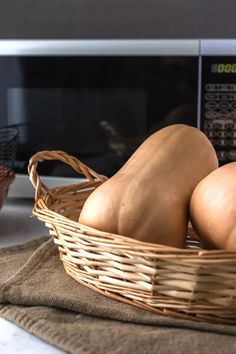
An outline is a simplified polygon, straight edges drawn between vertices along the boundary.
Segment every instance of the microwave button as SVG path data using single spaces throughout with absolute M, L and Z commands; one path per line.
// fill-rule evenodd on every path
M 205 90 L 209 92 L 210 91 L 216 91 L 216 85 L 214 84 L 206 84 L 205 86 Z
M 231 161 L 235 161 L 236 159 L 236 150 L 229 150 L 227 154 L 227 158 Z
M 220 146 L 228 146 L 228 140 L 224 139 L 218 139 L 217 141 L 217 145 Z
M 209 130 L 213 129 L 216 129 L 217 126 L 215 126 L 217 125 L 211 122 L 205 122 L 204 125 L 205 130 L 206 129 L 211 129 Z
M 229 145 L 235 147 L 236 145 L 236 140 L 234 139 L 233 139 L 229 141 Z
M 229 137 L 234 138 L 236 138 L 236 131 L 230 131 L 229 133 L 228 131 Z
M 205 117 L 209 119 L 213 119 L 217 118 L 218 114 L 217 112 L 211 111 L 206 111 L 205 113 Z
M 223 101 L 219 103 L 219 109 L 222 111 L 226 111 L 231 108 L 231 106 L 229 102 L 227 102 Z
M 236 91 L 236 85 L 234 84 L 206 84 L 205 86 L 205 90 L 209 92 L 220 91 L 229 92 Z
M 230 115 L 232 119 L 235 119 L 236 117 L 236 110 L 234 110 L 230 112 Z
M 227 111 L 223 112 L 219 112 L 218 114 L 218 117 L 222 119 L 222 118 L 225 119 L 230 119 L 231 117 L 231 112 Z
M 219 94 L 217 93 L 208 93 L 205 95 L 205 99 L 210 101 L 214 101 L 219 100 Z
M 236 99 L 236 94 L 234 93 L 220 93 L 218 94 L 218 98 L 221 102 L 222 100 L 225 101 L 231 101 Z
M 214 122 L 216 126 L 217 129 L 226 129 L 230 128 L 233 121 L 231 120 L 233 119 L 216 119 L 218 120 L 214 120 Z
M 209 102 L 205 103 L 205 108 L 209 110 L 214 110 L 218 108 L 218 103 L 214 101 Z
M 225 131 L 219 131 L 215 134 L 220 138 L 225 138 L 229 137 L 229 132 Z
M 227 159 L 227 155 L 226 151 L 223 151 L 221 150 L 217 152 L 217 156 L 219 160 L 219 161 L 223 161 Z
M 214 111 L 206 111 L 205 113 L 205 117 L 208 119 L 215 119 L 219 117 L 219 113 L 218 113 Z
M 208 137 L 209 138 L 213 138 L 217 137 L 217 133 L 214 131 L 205 131 L 205 133 Z
M 236 117 L 236 111 L 231 111 L 230 114 L 230 118 L 235 119 Z

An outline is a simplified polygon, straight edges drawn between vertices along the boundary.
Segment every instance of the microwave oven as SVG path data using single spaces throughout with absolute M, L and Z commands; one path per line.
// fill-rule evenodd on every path
M 34 192 L 28 177 L 27 168 L 30 157 L 39 150 L 62 150 L 76 157 L 99 173 L 111 176 L 120 168 L 133 152 L 149 135 L 167 125 L 178 123 L 184 123 L 201 129 L 213 143 L 221 164 L 236 160 L 236 40 L 207 40 L 175 39 L 171 40 L 87 39 L 85 40 L 0 40 L 0 127 L 15 127 L 18 131 L 18 141 L 15 165 L 16 178 L 10 190 L 9 196 L 18 197 L 32 197 Z M 43 162 L 38 168 L 43 180 L 49 187 L 77 182 L 80 177 L 75 174 L 73 170 L 58 161 Z

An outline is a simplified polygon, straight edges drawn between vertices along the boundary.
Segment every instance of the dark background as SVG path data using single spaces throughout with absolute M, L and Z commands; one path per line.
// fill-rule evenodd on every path
M 236 5 L 235 0 L 219 1 L 209 0 L 124 0 L 8 0 L 0 0 L 0 39 L 49 38 L 133 38 L 220 38 L 235 38 L 236 33 L 235 20 L 235 13 Z

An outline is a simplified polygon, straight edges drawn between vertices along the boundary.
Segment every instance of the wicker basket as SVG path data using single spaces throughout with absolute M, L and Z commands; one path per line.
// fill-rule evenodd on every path
M 7 196 L 10 185 L 15 179 L 14 166 L 16 152 L 17 138 L 18 133 L 16 129 L 12 128 L 1 128 L 0 131 L 0 209 L 1 209 Z
M 42 151 L 35 154 L 30 160 L 28 169 L 31 181 L 35 189 L 35 203 L 32 214 L 45 223 L 58 246 L 60 257 L 67 273 L 79 282 L 106 296 L 164 315 L 179 318 L 212 323 L 221 323 L 236 324 L 236 252 L 231 252 L 219 250 L 206 250 L 202 249 L 197 237 L 191 229 L 184 249 L 173 248 L 161 245 L 141 242 L 124 236 L 103 232 L 78 223 L 78 218 L 82 207 L 89 194 L 99 185 L 104 182 L 107 178 L 95 172 L 75 158 L 61 151 Z M 37 164 L 46 160 L 59 160 L 69 165 L 80 174 L 87 178 L 77 184 L 49 189 L 41 180 L 37 173 Z
M 0 165 L 0 209 L 1 209 L 7 196 L 8 192 L 10 186 L 13 182 L 15 178 L 15 174 L 13 170 L 10 169 Z

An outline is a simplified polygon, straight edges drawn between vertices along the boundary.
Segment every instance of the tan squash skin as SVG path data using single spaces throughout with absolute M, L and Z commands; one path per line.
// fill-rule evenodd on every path
M 134 153 L 119 171 L 107 181 L 96 189 L 87 199 L 80 215 L 79 222 L 97 229 L 130 237 L 147 242 L 157 243 L 177 247 L 183 247 L 185 243 L 186 232 L 188 223 L 188 211 L 191 194 L 199 181 L 213 170 L 218 167 L 218 162 L 214 148 L 205 135 L 197 129 L 183 124 L 175 124 L 162 129 L 151 135 Z
M 195 230 L 198 234 L 207 248 L 225 249 L 231 251 L 236 251 L 236 161 L 222 166 L 211 173 L 200 182 L 192 194 L 190 205 L 190 215 L 192 224 Z

